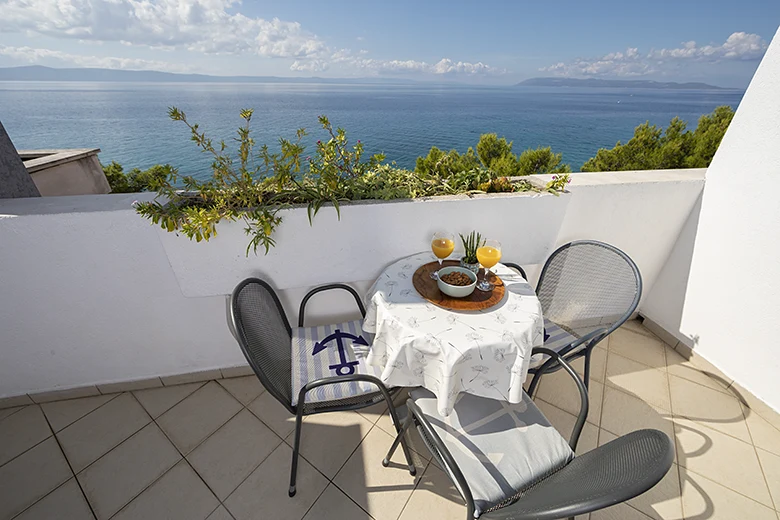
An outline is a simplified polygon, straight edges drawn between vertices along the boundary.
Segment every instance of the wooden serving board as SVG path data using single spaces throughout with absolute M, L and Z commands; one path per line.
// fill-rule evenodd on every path
M 453 298 L 440 291 L 436 280 L 430 278 L 430 273 L 439 269 L 439 263 L 435 261 L 421 266 L 415 272 L 413 276 L 413 285 L 420 295 L 431 303 L 450 310 L 465 311 L 484 310 L 492 307 L 501 302 L 505 294 L 505 287 L 503 281 L 491 272 L 490 281 L 496 285 L 491 292 L 485 292 L 475 288 L 471 295 L 463 298 Z M 459 266 L 459 262 L 454 260 L 444 260 L 442 267 Z M 478 276 L 478 282 L 483 279 L 484 270 L 480 269 Z

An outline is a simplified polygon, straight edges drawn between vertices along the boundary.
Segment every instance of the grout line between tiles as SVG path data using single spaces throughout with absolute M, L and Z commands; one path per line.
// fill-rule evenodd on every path
M 72 466 L 70 461 L 65 454 L 65 452 L 57 436 L 53 433 L 52 436 L 57 443 L 60 451 L 67 464 L 73 479 L 76 483 L 94 519 L 98 518 L 83 488 L 81 483 L 78 479 Z M 43 410 L 41 410 L 50 429 L 53 432 L 53 428 L 50 423 Z M 59 486 L 39 499 L 40 501 L 52 492 L 59 488 Z M 62 485 L 68 482 L 68 478 Z M 112 399 L 106 402 L 110 402 Z
M 772 503 L 776 512 L 780 505 L 773 495 L 771 489 L 769 485 L 769 481 L 766 475 L 766 471 L 764 470 L 762 462 L 758 452 L 758 448 L 755 444 L 753 437 L 752 432 L 744 414 L 744 410 L 742 406 L 740 406 L 740 410 L 742 411 L 743 415 L 743 419 L 747 428 L 749 437 L 750 437 L 752 446 L 759 464 L 760 469 Z
M 735 493 L 759 505 L 772 511 L 777 511 L 772 507 L 768 506 L 736 490 L 735 490 L 724 484 L 716 481 L 701 474 L 688 468 L 685 468 L 686 471 L 706 480 Z
M 422 481 L 428 469 L 432 463 L 432 459 L 428 461 L 425 467 L 419 475 L 419 478 L 415 478 L 415 484 L 412 490 L 404 504 L 399 514 L 396 518 L 396 520 L 400 519 L 404 512 L 408 506 L 414 493 L 418 488 Z
M 16 408 L 14 411 L 0 419 L 0 423 L 1 423 L 10 417 L 14 415 L 23 409 L 29 406 L 32 406 L 32 404 L 25 404 L 27 405 L 22 405 Z
M 676 463 L 678 476 L 678 493 L 677 495 L 680 501 L 680 505 L 683 516 L 685 518 L 683 501 L 682 496 L 682 477 L 680 468 L 681 464 L 678 455 L 676 433 L 676 425 L 674 419 L 674 413 L 672 401 L 671 376 L 673 375 L 668 372 L 668 367 L 669 361 L 668 361 L 666 349 L 664 347 L 664 361 L 667 367 L 667 375 L 666 380 L 669 393 L 670 415 L 669 420 L 671 420 L 673 434 L 671 439 L 673 450 L 674 450 L 673 459 Z
M 183 460 L 186 460 L 182 457 L 181 459 L 177 460 L 174 464 L 136 494 L 121 506 L 119 510 L 112 514 L 108 519 L 109 520 L 117 515 L 123 510 L 131 503 L 143 493 L 166 475 L 177 465 Z

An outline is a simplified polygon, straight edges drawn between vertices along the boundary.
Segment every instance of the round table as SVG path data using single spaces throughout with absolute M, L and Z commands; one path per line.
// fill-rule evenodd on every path
M 377 368 L 381 378 L 388 386 L 425 387 L 438 397 L 438 411 L 443 416 L 449 415 L 460 392 L 517 403 L 522 401 L 523 387 L 528 371 L 532 348 L 544 345 L 544 326 L 541 306 L 532 288 L 519 273 L 501 264 L 492 269 L 505 283 L 506 293 L 502 301 L 492 308 L 479 311 L 453 311 L 441 308 L 423 299 L 413 286 L 412 279 L 416 268 L 434 259 L 429 251 L 402 259 L 387 267 L 368 292 L 366 299 L 367 311 L 362 330 L 374 336 L 366 361 Z

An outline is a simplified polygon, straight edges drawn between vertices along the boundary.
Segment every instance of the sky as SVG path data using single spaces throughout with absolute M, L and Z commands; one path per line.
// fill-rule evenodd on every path
M 439 0 L 266 0 L 0 0 L 0 66 L 43 65 L 54 67 L 90 67 L 231 75 L 312 77 L 382 77 L 429 81 L 510 85 L 531 77 L 549 76 L 578 78 L 645 79 L 668 81 L 701 81 L 725 87 L 745 88 L 780 23 L 780 0 L 686 0 L 642 2 L 595 0 L 533 2 L 522 0 L 493 1 Z

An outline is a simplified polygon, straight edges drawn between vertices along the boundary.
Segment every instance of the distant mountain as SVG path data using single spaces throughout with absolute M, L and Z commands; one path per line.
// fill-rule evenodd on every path
M 539 78 L 532 78 L 519 83 L 515 86 L 552 87 L 576 87 L 599 88 L 621 88 L 646 89 L 691 90 L 725 90 L 721 87 L 697 82 L 676 83 L 678 82 L 660 82 L 648 80 L 609 80 L 588 78 L 588 79 L 543 77 Z
M 217 76 L 198 74 L 186 74 L 151 71 L 120 70 L 95 68 L 53 68 L 42 66 L 23 66 L 19 67 L 0 68 L 0 81 L 73 81 L 96 82 L 185 82 L 208 83 L 325 83 L 334 84 L 353 83 L 357 84 L 388 83 L 417 83 L 413 80 L 390 78 L 343 78 L 252 76 Z

